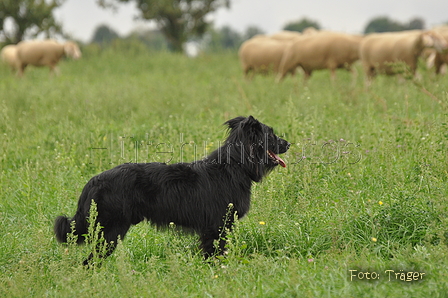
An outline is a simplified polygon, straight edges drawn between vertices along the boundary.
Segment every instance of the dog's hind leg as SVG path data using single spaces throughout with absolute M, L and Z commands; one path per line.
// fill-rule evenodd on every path
M 121 241 L 124 238 L 131 225 L 130 223 L 126 223 L 121 221 L 118 221 L 113 224 L 108 225 L 101 230 L 104 236 L 105 244 L 101 243 L 98 243 L 95 248 L 97 257 L 103 259 L 111 255 L 117 246 L 119 237 Z M 91 253 L 86 260 L 83 261 L 83 265 L 88 266 L 91 262 L 95 255 Z

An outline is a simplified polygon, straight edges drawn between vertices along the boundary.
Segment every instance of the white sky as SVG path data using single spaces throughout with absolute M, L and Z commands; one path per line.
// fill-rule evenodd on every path
M 296 21 L 304 17 L 317 21 L 325 29 L 350 33 L 361 33 L 372 18 L 380 16 L 387 16 L 394 20 L 401 22 L 406 22 L 415 17 L 420 17 L 425 20 L 427 28 L 448 22 L 448 0 L 442 0 L 305 0 L 231 0 L 231 9 L 222 8 L 211 16 L 217 28 L 227 25 L 237 31 L 242 32 L 249 26 L 256 26 L 268 33 L 273 33 L 282 29 L 285 24 L 291 21 Z M 133 29 L 137 27 L 156 26 L 146 21 L 140 21 L 134 20 L 138 13 L 133 3 L 121 4 L 117 12 L 100 8 L 94 0 L 67 0 L 55 13 L 58 20 L 62 22 L 65 30 L 75 38 L 86 42 L 90 40 L 97 26 L 104 23 L 122 35 L 126 35 Z

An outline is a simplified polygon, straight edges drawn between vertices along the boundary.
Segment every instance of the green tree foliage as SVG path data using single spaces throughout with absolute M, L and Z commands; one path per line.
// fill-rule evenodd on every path
M 225 26 L 220 30 L 221 40 L 221 44 L 224 49 L 233 48 L 237 48 L 241 42 L 241 36 L 238 32 L 234 31 L 231 27 Z
M 407 27 L 408 30 L 413 30 L 418 29 L 420 30 L 425 28 L 425 21 L 423 19 L 419 18 L 415 18 L 410 21 Z
M 159 30 L 145 29 L 136 29 L 129 34 L 126 38 L 124 39 L 128 41 L 137 40 L 141 42 L 148 48 L 154 50 L 168 50 L 168 44 L 163 34 Z
M 294 31 L 301 32 L 305 29 L 309 27 L 313 27 L 318 30 L 321 28 L 321 27 L 317 21 L 314 21 L 309 19 L 305 17 L 297 21 L 288 23 L 284 26 L 283 30 Z
M 228 26 L 223 26 L 222 28 L 218 29 L 213 28 L 209 30 L 201 42 L 203 48 L 207 51 L 214 52 L 218 52 L 224 50 L 237 50 L 245 40 L 249 39 L 256 35 L 261 34 L 265 34 L 263 30 L 255 26 L 249 26 L 242 34 Z
M 255 36 L 255 35 L 264 34 L 266 33 L 263 30 L 258 27 L 254 26 L 249 26 L 246 30 L 243 36 L 243 39 L 246 40 L 251 38 Z
M 113 30 L 113 29 L 106 25 L 100 25 L 95 30 L 91 41 L 92 43 L 107 44 L 116 39 L 119 37 L 116 31 Z
M 208 51 L 214 52 L 218 52 L 222 50 L 230 50 L 239 48 L 243 40 L 243 39 L 240 33 L 234 30 L 230 26 L 225 26 L 219 29 L 213 29 L 209 30 L 203 41 L 204 45 L 204 48 Z
M 61 33 L 62 31 L 61 25 L 56 22 L 53 14 L 53 10 L 61 6 L 65 0 L 53 0 L 49 1 L 41 0 L 0 0 L 0 37 L 7 43 L 16 43 L 21 41 L 27 36 L 34 37 L 41 33 L 45 33 L 48 37 L 53 33 Z M 11 22 L 13 27 L 10 31 L 5 28 L 5 22 Z
M 373 19 L 367 24 L 367 25 L 364 31 L 365 34 L 375 32 L 390 32 L 401 31 L 403 30 L 402 26 L 399 22 L 392 20 L 388 17 L 377 17 Z
M 401 23 L 397 21 L 393 20 L 386 16 L 377 17 L 372 19 L 367 25 L 364 31 L 365 34 L 376 32 L 391 32 L 407 30 L 423 29 L 425 28 L 425 24 L 424 20 L 420 18 L 416 18 L 412 19 L 409 23 Z
M 156 22 L 168 41 L 172 50 L 178 52 L 182 52 L 184 44 L 189 38 L 196 37 L 201 37 L 206 31 L 209 24 L 205 17 L 210 13 L 222 7 L 230 7 L 230 0 L 97 0 L 100 5 L 104 7 L 111 6 L 115 1 L 124 2 L 135 2 L 140 12 L 140 18 L 148 20 L 152 20 Z

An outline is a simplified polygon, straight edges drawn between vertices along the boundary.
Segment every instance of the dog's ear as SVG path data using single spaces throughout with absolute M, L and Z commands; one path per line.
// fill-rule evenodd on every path
M 248 129 L 248 131 L 255 132 L 260 132 L 262 131 L 262 127 L 261 123 L 252 116 L 248 116 L 242 123 L 242 127 Z
M 234 129 L 238 127 L 240 123 L 247 119 L 246 118 L 241 116 L 240 116 L 233 119 L 229 120 L 224 123 L 224 125 L 227 125 L 229 129 L 233 130 Z
M 252 116 L 246 117 L 239 116 L 224 123 L 224 124 L 228 126 L 230 130 L 233 130 L 240 127 L 241 128 L 245 131 L 248 132 L 252 133 L 256 132 L 260 132 L 262 131 L 262 127 L 261 123 Z

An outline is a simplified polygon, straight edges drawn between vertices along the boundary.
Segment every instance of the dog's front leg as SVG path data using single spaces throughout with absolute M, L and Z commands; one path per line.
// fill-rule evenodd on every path
M 222 255 L 225 253 L 225 249 L 227 242 L 227 234 L 231 232 L 231 229 L 234 223 L 227 221 L 224 230 L 223 228 L 211 229 L 206 232 L 202 233 L 200 238 L 201 242 L 201 248 L 203 252 L 205 259 L 217 255 Z M 217 246 L 214 245 L 217 241 Z
M 104 244 L 99 244 L 95 246 L 96 255 L 100 261 L 106 258 L 112 254 L 115 249 L 117 245 L 117 241 L 111 241 L 113 242 L 108 242 L 104 248 Z M 91 263 L 93 260 L 95 255 L 93 252 L 83 261 L 83 265 L 88 267 L 93 264 Z
M 214 242 L 219 239 L 219 233 L 217 230 L 216 232 L 206 233 L 202 233 L 200 237 L 201 244 L 201 248 L 203 252 L 204 258 L 207 259 L 219 253 L 215 247 Z M 225 242 L 224 245 L 225 247 Z
M 111 224 L 106 225 L 102 230 L 102 233 L 104 237 L 105 243 L 96 243 L 95 247 L 96 256 L 101 260 L 106 258 L 111 255 L 117 246 L 118 242 L 118 239 L 123 239 L 130 227 L 130 223 L 124 220 L 115 219 L 117 220 Z M 83 266 L 89 266 L 94 258 L 95 254 L 92 252 L 87 259 L 83 261 Z

